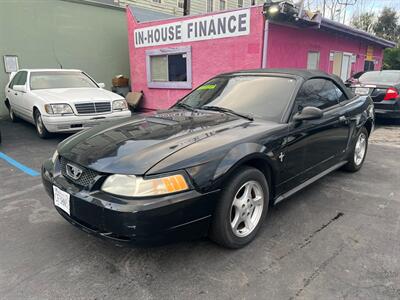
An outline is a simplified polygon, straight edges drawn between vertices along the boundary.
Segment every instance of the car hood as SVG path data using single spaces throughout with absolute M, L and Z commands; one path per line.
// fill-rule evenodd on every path
M 79 133 L 61 142 L 57 150 L 61 156 L 79 165 L 90 168 L 99 172 L 142 175 L 153 166 L 170 155 L 194 143 L 199 143 L 203 140 L 227 131 L 231 131 L 240 126 L 244 126 L 252 121 L 226 114 L 211 112 L 191 112 L 183 110 L 170 110 L 160 112 L 138 115 L 128 119 L 106 123 L 96 127 Z
M 100 88 L 65 88 L 63 89 L 49 89 L 33 90 L 32 93 L 46 101 L 50 103 L 67 103 L 85 101 L 110 101 L 119 99 L 123 98 L 117 94 L 111 92 Z

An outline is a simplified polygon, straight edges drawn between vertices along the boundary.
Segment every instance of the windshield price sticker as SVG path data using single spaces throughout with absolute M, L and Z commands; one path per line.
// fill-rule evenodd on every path
M 204 85 L 199 87 L 198 90 L 210 90 L 215 89 L 216 85 L 214 84 L 207 84 L 209 85 Z
M 232 37 L 247 35 L 250 33 L 250 12 L 249 8 L 244 10 L 241 10 L 193 19 L 154 26 L 138 29 L 134 31 L 134 44 L 135 48 L 163 45 L 186 42 Z

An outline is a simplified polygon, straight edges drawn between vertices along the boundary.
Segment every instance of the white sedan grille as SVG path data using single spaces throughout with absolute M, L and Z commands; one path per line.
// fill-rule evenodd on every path
M 81 103 L 75 104 L 75 107 L 79 115 L 80 114 L 87 114 L 106 113 L 111 112 L 111 103 L 109 102 L 89 102 L 87 103 Z

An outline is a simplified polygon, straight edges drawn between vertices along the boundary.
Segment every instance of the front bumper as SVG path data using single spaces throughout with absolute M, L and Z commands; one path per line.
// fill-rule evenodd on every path
M 194 190 L 177 194 L 154 198 L 144 198 L 136 200 L 119 198 L 97 190 L 93 191 L 81 189 L 60 174 L 53 175 L 51 161 L 46 161 L 42 168 L 42 180 L 47 193 L 53 200 L 53 185 L 70 194 L 70 216 L 56 206 L 57 211 L 68 221 L 84 231 L 105 239 L 111 240 L 118 244 L 153 245 L 196 238 L 207 235 L 211 217 L 215 208 L 217 192 L 202 194 Z
M 109 120 L 114 120 L 119 118 L 123 118 L 130 117 L 132 113 L 128 110 L 123 111 L 119 111 L 106 114 L 93 115 L 81 116 L 73 115 L 61 116 L 42 115 L 43 122 L 46 128 L 50 132 L 74 132 L 78 131 L 98 125 L 102 122 Z

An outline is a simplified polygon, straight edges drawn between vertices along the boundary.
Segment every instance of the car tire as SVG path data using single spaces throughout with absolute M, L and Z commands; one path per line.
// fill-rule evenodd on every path
M 366 157 L 368 146 L 368 132 L 367 130 L 364 126 L 358 133 L 352 146 L 352 149 L 349 155 L 348 161 L 343 167 L 343 169 L 349 172 L 356 172 L 361 169 Z
M 11 106 L 12 105 L 8 105 L 9 115 L 10 120 L 14 123 L 18 121 L 18 117 L 16 117 L 16 116 Z
M 220 200 L 217 205 L 213 218 L 210 230 L 210 238 L 218 244 L 225 247 L 234 249 L 243 247 L 252 241 L 255 237 L 267 213 L 269 204 L 269 185 L 263 173 L 258 169 L 251 167 L 243 167 L 235 171 L 235 175 L 231 176 L 225 183 Z
M 37 133 L 39 136 L 39 137 L 44 139 L 49 137 L 50 135 L 50 134 L 47 130 L 43 122 L 40 112 L 37 109 L 34 114 L 35 118 L 35 125 Z

